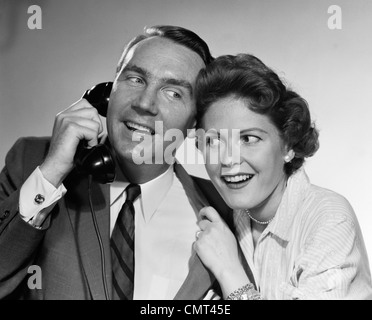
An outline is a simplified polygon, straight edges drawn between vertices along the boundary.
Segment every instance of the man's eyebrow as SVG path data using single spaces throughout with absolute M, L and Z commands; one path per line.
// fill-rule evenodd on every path
M 135 65 L 134 65 L 129 64 L 124 67 L 122 72 L 135 72 L 147 77 L 149 77 L 152 75 L 148 71 L 142 68 Z
M 183 87 L 187 90 L 188 90 L 191 96 L 193 95 L 193 87 L 191 83 L 189 81 L 180 79 L 172 78 L 161 78 L 160 80 L 162 83 Z M 135 72 L 148 78 L 152 78 L 153 76 L 149 71 L 138 66 L 131 64 L 129 64 L 124 67 L 122 72 Z
M 189 81 L 172 78 L 164 78 L 160 80 L 167 84 L 184 87 L 184 88 L 188 90 L 191 96 L 193 95 L 193 88 L 190 82 Z

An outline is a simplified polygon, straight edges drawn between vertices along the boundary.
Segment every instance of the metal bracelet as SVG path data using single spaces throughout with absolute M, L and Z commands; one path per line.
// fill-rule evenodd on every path
M 260 293 L 256 291 L 253 284 L 252 283 L 248 283 L 231 293 L 226 299 L 227 300 L 262 300 L 261 297 Z

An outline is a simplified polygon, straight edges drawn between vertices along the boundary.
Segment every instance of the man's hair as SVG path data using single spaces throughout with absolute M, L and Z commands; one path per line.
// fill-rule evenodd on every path
M 143 40 L 153 37 L 160 37 L 168 39 L 178 44 L 188 48 L 198 54 L 202 59 L 206 66 L 207 65 L 214 60 L 211 54 L 208 46 L 204 40 L 200 38 L 197 34 L 187 29 L 180 27 L 176 26 L 162 25 L 150 27 L 145 27 L 143 34 L 137 36 L 130 41 L 125 47 L 122 54 L 116 69 L 117 74 L 121 70 L 126 56 L 131 48 Z
M 197 128 L 202 126 L 203 117 L 211 105 L 222 98 L 231 97 L 245 100 L 248 109 L 267 116 L 279 131 L 285 144 L 295 152 L 295 157 L 290 163 L 286 163 L 284 169 L 289 176 L 302 166 L 306 157 L 310 157 L 317 151 L 319 146 L 317 130 L 312 122 L 307 102 L 295 92 L 287 88 L 276 73 L 255 56 L 247 54 L 239 54 L 235 56 L 227 55 L 218 57 L 206 68 L 200 71 L 196 86 L 197 116 Z

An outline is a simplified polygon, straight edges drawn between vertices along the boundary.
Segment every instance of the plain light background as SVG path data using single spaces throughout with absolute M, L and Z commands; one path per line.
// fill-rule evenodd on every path
M 371 145 L 372 131 L 372 43 L 371 39 L 372 21 L 372 1 L 368 0 L 204 0 L 32 0 L 0 0 L 0 167 L 4 166 L 5 154 L 19 136 L 45 136 L 51 134 L 55 115 L 79 99 L 85 90 L 100 82 L 113 80 L 115 68 L 124 44 L 134 36 L 142 32 L 144 25 L 169 24 L 178 25 L 191 29 L 207 41 L 214 56 L 244 52 L 256 55 L 275 70 L 300 94 L 309 102 L 312 115 L 320 131 L 320 151 L 306 162 L 306 169 L 313 183 L 333 190 L 345 196 L 354 208 L 360 223 L 371 262 L 372 256 L 372 149 Z M 30 16 L 27 12 L 29 5 L 39 5 L 42 10 L 42 30 L 31 30 L 26 26 Z M 328 29 L 328 8 L 332 5 L 338 5 L 342 10 L 342 30 L 332 30 Z M 203 165 L 186 165 L 187 170 L 194 175 L 206 176 Z

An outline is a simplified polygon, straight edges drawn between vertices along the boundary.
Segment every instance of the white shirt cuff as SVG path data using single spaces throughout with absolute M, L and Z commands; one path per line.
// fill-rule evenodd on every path
M 19 211 L 21 216 L 24 221 L 29 222 L 35 218 L 38 214 L 42 212 L 45 214 L 48 208 L 51 210 L 56 202 L 64 196 L 67 191 L 62 183 L 57 189 L 48 181 L 44 177 L 38 166 L 24 183 L 21 188 L 20 192 L 19 207 Z

